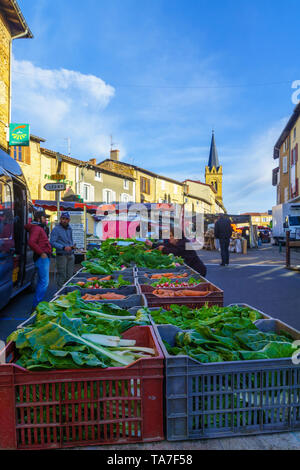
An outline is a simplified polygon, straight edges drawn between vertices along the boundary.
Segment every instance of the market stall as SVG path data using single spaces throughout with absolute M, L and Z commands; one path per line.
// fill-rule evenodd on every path
M 223 306 L 223 292 L 173 255 L 164 255 L 158 250 L 151 250 L 143 241 L 107 239 L 99 249 L 89 250 L 81 268 L 49 302 L 40 303 L 31 317 L 9 336 L 3 355 L 5 363 L 0 365 L 0 449 L 50 449 L 94 445 L 139 443 L 156 441 L 213 438 L 300 430 L 299 402 L 300 398 L 299 378 L 300 365 L 291 359 L 296 349 L 293 342 L 300 339 L 300 332 L 246 304 Z

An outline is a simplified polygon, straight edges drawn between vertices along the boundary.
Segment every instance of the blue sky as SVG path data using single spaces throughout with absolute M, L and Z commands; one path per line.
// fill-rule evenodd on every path
M 31 123 L 31 132 L 47 139 L 45 147 L 67 153 L 67 138 L 71 137 L 71 155 L 84 160 L 95 157 L 99 161 L 109 156 L 111 135 L 124 161 L 138 165 L 181 181 L 186 178 L 203 180 L 208 157 L 212 128 L 214 128 L 220 162 L 223 166 L 223 198 L 227 210 L 232 213 L 269 210 L 275 203 L 275 191 L 271 184 L 271 169 L 277 165 L 272 156 L 272 149 L 294 106 L 292 102 L 292 82 L 300 79 L 298 30 L 294 20 L 300 16 L 299 0 L 231 0 L 211 2 L 207 0 L 33 0 L 19 0 L 20 7 L 34 35 L 34 39 L 14 40 L 13 89 L 13 121 Z

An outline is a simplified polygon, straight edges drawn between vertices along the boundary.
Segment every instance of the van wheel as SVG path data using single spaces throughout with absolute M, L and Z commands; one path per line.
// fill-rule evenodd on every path
M 31 280 L 31 282 L 28 288 L 28 292 L 30 293 L 34 293 L 36 290 L 38 278 L 38 275 L 37 270 L 35 270 Z

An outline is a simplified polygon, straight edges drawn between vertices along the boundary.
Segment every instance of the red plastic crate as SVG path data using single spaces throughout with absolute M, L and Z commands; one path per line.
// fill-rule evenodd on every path
M 80 446 L 159 441 L 164 439 L 163 428 L 163 355 L 152 328 L 148 326 L 135 326 L 123 334 L 123 338 L 135 339 L 138 345 L 155 348 L 156 357 L 140 359 L 128 367 L 76 369 L 68 370 L 29 371 L 13 363 L 16 358 L 15 344 L 11 342 L 6 347 L 6 358 L 10 357 L 11 362 L 0 366 L 0 449 L 50 449 Z
M 146 299 L 148 308 L 157 307 L 157 308 L 161 307 L 167 310 L 170 310 L 171 305 L 185 305 L 192 309 L 200 308 L 206 304 L 209 306 L 217 305 L 222 307 L 224 304 L 224 292 L 220 289 L 214 285 L 210 283 L 204 283 L 192 288 L 184 288 L 186 290 L 201 290 L 199 291 L 206 290 L 210 291 L 207 295 L 200 297 L 201 296 L 171 297 L 159 297 L 151 293 L 157 288 L 147 285 L 141 285 L 139 286 Z M 169 290 L 177 291 L 184 289 L 182 288 L 170 288 Z

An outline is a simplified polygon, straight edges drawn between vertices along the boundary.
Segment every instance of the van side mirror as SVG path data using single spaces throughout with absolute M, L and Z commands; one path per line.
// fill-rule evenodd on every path
M 287 222 L 284 222 L 283 224 L 283 228 L 288 228 L 288 226 Z

